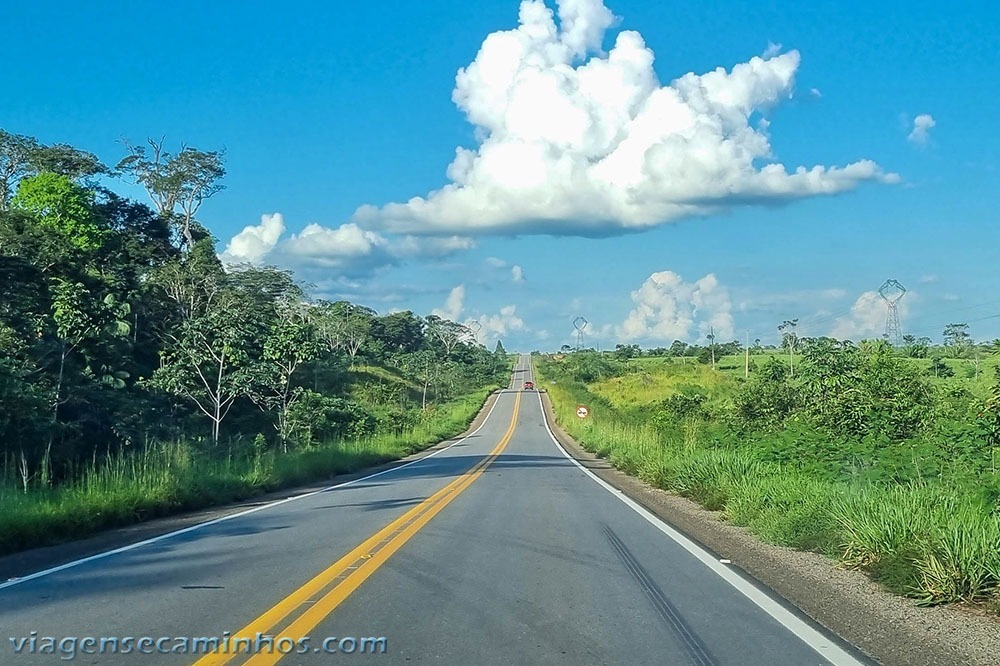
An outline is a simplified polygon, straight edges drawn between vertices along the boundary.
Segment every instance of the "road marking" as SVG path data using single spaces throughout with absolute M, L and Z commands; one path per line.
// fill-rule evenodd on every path
M 544 424 L 550 438 L 561 453 L 589 477 L 690 553 L 697 559 L 746 597 L 834 666 L 867 666 L 863 663 L 828 637 L 804 621 L 756 586 L 721 563 L 711 554 L 657 516 L 599 477 L 584 466 L 565 450 L 553 433 L 539 393 L 538 400 Z
M 491 415 L 499 402 L 499 398 L 494 402 L 483 421 L 476 429 L 447 446 L 420 458 L 395 467 L 352 480 L 325 487 L 318 490 L 287 498 L 207 521 L 124 546 L 92 555 L 1 583 L 0 590 L 2 590 L 79 566 L 173 538 L 228 521 L 249 515 L 291 502 L 303 499 L 336 489 L 359 483 L 415 465 L 446 451 L 478 433 L 488 422 Z
M 231 653 L 227 648 L 239 640 L 249 640 L 251 645 L 258 635 L 266 635 L 296 612 L 301 611 L 285 628 L 273 635 L 273 645 L 283 638 L 301 639 L 306 636 L 345 600 L 384 563 L 453 500 L 469 487 L 504 450 L 515 433 L 520 405 L 520 394 L 516 394 L 510 426 L 494 449 L 478 463 L 441 489 L 379 531 L 332 565 L 231 636 L 224 652 L 214 652 L 197 661 L 194 666 L 220 666 L 241 655 Z M 245 662 L 245 666 L 275 665 L 285 654 L 265 651 L 252 656 Z

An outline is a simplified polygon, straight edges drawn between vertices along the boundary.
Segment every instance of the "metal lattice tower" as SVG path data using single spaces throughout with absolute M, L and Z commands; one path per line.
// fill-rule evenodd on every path
M 905 294 L 906 290 L 901 283 L 894 279 L 889 279 L 879 288 L 878 292 L 885 302 L 887 307 L 887 317 L 884 337 L 894 346 L 900 346 L 902 343 L 902 334 L 897 305 Z
M 584 317 L 580 316 L 573 320 L 574 327 L 577 331 L 577 352 L 583 347 L 584 331 L 589 322 Z

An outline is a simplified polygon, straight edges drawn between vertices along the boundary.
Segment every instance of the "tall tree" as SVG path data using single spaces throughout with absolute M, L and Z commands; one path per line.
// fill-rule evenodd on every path
M 67 177 L 73 180 L 80 180 L 104 173 L 108 173 L 108 168 L 93 154 L 76 148 L 66 144 L 55 144 L 47 146 L 41 146 L 32 151 L 30 158 L 30 165 L 36 173 L 51 173 Z
M 296 300 L 287 299 L 276 303 L 274 318 L 268 326 L 260 360 L 253 372 L 253 382 L 249 397 L 263 410 L 276 412 L 276 427 L 283 452 L 287 452 L 289 435 L 291 430 L 289 419 L 290 412 L 305 390 L 295 384 L 296 373 L 308 362 L 318 357 L 318 350 L 310 318 L 309 308 Z
M 222 423 L 229 413 L 236 399 L 249 394 L 253 380 L 253 368 L 259 357 L 257 343 L 262 337 L 262 328 L 258 313 L 244 296 L 231 290 L 222 290 L 204 309 L 183 321 L 178 328 L 167 332 L 166 336 L 170 344 L 162 353 L 161 366 L 155 372 L 152 379 L 154 385 L 193 403 L 201 413 L 210 420 L 212 442 L 218 443 Z
M 0 211 L 8 210 L 11 199 L 21 178 L 33 172 L 32 157 L 41 146 L 37 140 L 31 137 L 10 133 L 0 128 Z
M 794 376 L 794 352 L 798 338 L 795 332 L 798 322 L 798 318 L 790 320 L 785 320 L 782 324 L 778 326 L 778 330 L 782 335 L 782 346 L 789 350 L 790 365 L 789 366 L 789 374 Z
M 202 151 L 183 145 L 176 155 L 164 150 L 164 139 L 156 140 L 151 138 L 146 141 L 151 151 L 148 155 L 146 147 L 125 142 L 128 155 L 119 162 L 116 169 L 131 176 L 134 182 L 144 187 L 161 216 L 176 220 L 188 249 L 194 246 L 194 238 L 191 229 L 196 214 L 204 201 L 226 187 L 219 181 L 225 176 L 224 151 Z
M 101 342 L 103 338 L 114 337 L 125 338 L 130 330 L 128 322 L 129 307 L 127 303 L 120 303 L 110 293 L 100 300 L 81 283 L 63 280 L 56 278 L 52 288 L 52 311 L 54 354 L 56 368 L 51 403 L 51 425 L 42 462 L 42 478 L 45 483 L 51 482 L 51 451 L 60 422 L 60 408 L 69 400 L 66 395 L 68 362 L 73 354 L 79 350 L 86 351 L 86 346 Z M 113 370 L 103 365 L 95 367 L 96 353 L 85 354 L 88 373 L 102 377 L 105 381 L 112 382 L 116 378 Z
M 461 324 L 431 314 L 426 319 L 426 332 L 443 347 L 445 358 L 450 358 L 456 347 L 468 338 L 471 332 L 469 328 Z
M 943 332 L 944 342 L 945 346 L 951 348 L 955 356 L 959 357 L 964 356 L 972 341 L 971 336 L 968 332 L 969 327 L 967 323 L 950 323 L 945 328 Z
M 372 333 L 373 337 L 383 343 L 386 349 L 396 353 L 409 353 L 417 351 L 424 345 L 424 323 L 420 318 L 414 315 L 412 311 L 407 310 L 375 318 L 372 323 Z
M 30 214 L 43 225 L 60 235 L 63 242 L 83 250 L 91 251 L 97 249 L 103 243 L 105 235 L 95 215 L 95 197 L 92 191 L 74 182 L 67 176 L 46 172 L 20 180 L 16 195 L 11 202 L 12 207 Z
M 372 309 L 345 301 L 330 302 L 320 301 L 314 305 L 312 317 L 316 330 L 317 339 L 329 351 L 342 351 L 354 360 L 371 336 L 372 322 L 377 313 Z

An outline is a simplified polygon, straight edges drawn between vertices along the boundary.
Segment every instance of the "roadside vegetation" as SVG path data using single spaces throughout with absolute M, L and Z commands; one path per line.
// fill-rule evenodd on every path
M 32 138 L 0 131 L 0 553 L 47 544 L 163 514 L 225 502 L 398 458 L 465 430 L 491 390 L 506 384 L 511 361 L 500 345 L 492 352 L 480 345 L 467 327 L 432 315 L 425 318 L 408 311 L 382 314 L 360 304 L 316 299 L 290 272 L 271 267 L 222 265 L 216 253 L 215 241 L 196 216 L 202 202 L 222 189 L 223 154 L 185 147 L 173 155 L 159 142 L 127 147 L 123 161 L 111 169 L 90 154 L 65 145 L 44 146 Z M 115 193 L 108 185 L 124 178 L 145 188 L 153 208 Z
M 645 352 L 632 345 L 602 354 L 589 350 L 535 358 L 541 385 L 551 396 L 559 424 L 583 446 L 652 485 L 690 497 L 736 525 L 745 526 L 770 543 L 819 552 L 866 571 L 890 589 L 926 604 L 959 601 L 990 601 L 1000 609 L 1000 358 L 997 342 L 977 346 L 946 331 L 948 344 L 936 347 L 923 342 L 896 349 L 883 341 L 850 342 L 825 338 L 796 340 L 794 351 L 754 348 L 748 372 L 738 344 L 722 353 L 675 343 L 674 349 Z M 590 407 L 590 417 L 583 421 L 575 415 L 578 404 Z

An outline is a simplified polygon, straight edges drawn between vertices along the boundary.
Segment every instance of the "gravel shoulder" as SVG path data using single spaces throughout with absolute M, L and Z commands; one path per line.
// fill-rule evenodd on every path
M 720 512 L 708 511 L 690 500 L 653 487 L 612 467 L 607 461 L 584 450 L 556 424 L 549 395 L 542 393 L 546 415 L 558 440 L 569 453 L 588 469 L 709 550 L 732 561 L 733 565 L 775 592 L 818 623 L 841 637 L 884 666 L 1000 666 L 1000 617 L 975 612 L 955 606 L 919 607 L 911 600 L 892 594 L 861 572 L 844 568 L 825 556 L 764 543 L 746 529 L 723 522 Z

